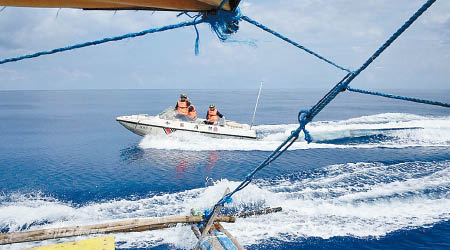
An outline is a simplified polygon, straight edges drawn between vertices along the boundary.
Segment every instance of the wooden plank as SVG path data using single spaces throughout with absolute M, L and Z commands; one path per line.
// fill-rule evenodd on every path
M 198 249 L 211 250 L 226 250 L 222 245 L 218 239 L 214 236 L 210 237 L 205 237 L 200 240 L 197 245 Z
M 33 248 L 27 249 L 30 250 L 114 250 L 115 248 L 114 241 L 114 237 L 112 236 L 106 236 L 108 237 L 92 238 L 94 239 L 82 240 L 73 242 L 69 242 L 58 244 Z
M 215 222 L 214 224 L 216 229 L 226 234 L 227 236 L 237 248 L 239 250 L 245 250 L 236 239 L 236 238 L 227 231 L 219 222 Z
M 211 246 L 211 250 L 226 250 L 222 245 L 220 241 L 219 241 L 216 236 L 215 238 L 214 236 L 210 238 L 209 245 Z
M 203 2 L 216 7 L 217 8 L 221 4 L 222 0 L 199 0 L 197 1 Z M 230 1 L 229 0 L 227 1 L 226 2 L 222 8 L 222 9 L 227 10 L 231 10 L 230 3 Z
M 217 230 L 212 230 L 214 231 L 213 234 L 215 237 L 220 243 L 224 249 L 229 250 L 238 250 L 238 249 L 228 237 L 225 233 Z
M 0 234 L 0 245 L 23 242 L 59 238 L 78 236 L 82 235 L 95 234 L 119 232 L 129 232 L 136 231 L 153 230 L 170 227 L 178 223 L 199 223 L 204 220 L 202 216 L 172 216 L 170 217 L 152 218 L 136 219 L 112 222 L 93 225 L 77 226 L 39 230 L 23 232 L 13 232 Z M 220 216 L 215 219 L 222 222 L 234 222 L 236 217 L 229 216 Z
M 161 10 L 202 11 L 215 10 L 220 3 L 215 3 L 218 5 L 210 5 L 220 0 L 141 0 L 38 0 L 0 0 L 0 6 L 10 6 L 33 7 L 67 8 L 96 9 L 109 9 L 113 10 L 120 9 L 129 9 L 144 10 L 146 9 Z M 230 10 L 230 5 L 225 4 L 223 9 Z

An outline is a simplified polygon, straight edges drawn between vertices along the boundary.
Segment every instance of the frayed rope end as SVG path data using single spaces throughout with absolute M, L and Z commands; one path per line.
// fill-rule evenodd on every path
M 216 10 L 218 11 L 205 12 L 202 17 L 204 21 L 208 23 L 217 36 L 221 41 L 226 41 L 232 34 L 236 33 L 239 29 L 239 23 L 241 15 L 239 8 L 232 12 L 230 11 Z

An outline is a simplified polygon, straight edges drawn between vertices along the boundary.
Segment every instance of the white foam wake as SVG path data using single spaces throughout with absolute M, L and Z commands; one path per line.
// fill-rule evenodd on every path
M 450 160 L 439 162 L 414 162 L 389 165 L 378 163 L 362 163 L 335 165 L 273 180 L 258 180 L 234 196 L 232 204 L 226 205 L 230 209 L 239 211 L 251 207 L 283 207 L 283 212 L 268 215 L 238 219 L 236 223 L 224 225 L 243 245 L 248 246 L 273 238 L 286 241 L 295 240 L 300 237 L 314 237 L 329 238 L 335 236 L 349 236 L 353 237 L 382 236 L 397 230 L 424 227 L 450 219 Z M 191 208 L 208 209 L 218 200 L 226 187 L 235 188 L 239 183 L 226 180 L 222 180 L 209 187 L 190 190 L 170 194 L 158 195 L 136 200 L 115 200 L 89 204 L 79 207 L 53 199 L 40 196 L 13 195 L 0 197 L 0 228 L 16 231 L 22 228 L 36 229 L 75 225 L 84 225 L 129 218 L 180 215 L 188 215 Z M 139 233 L 127 233 L 115 234 L 118 248 L 140 248 L 151 247 L 163 244 L 171 244 L 178 248 L 190 249 L 195 243 L 196 239 L 188 226 L 180 226 L 175 228 Z M 35 243 L 24 243 L 0 247 L 0 249 L 20 249 L 39 245 Z M 51 244 L 62 240 L 50 240 L 39 244 Z
M 314 143 L 307 144 L 302 137 L 291 146 L 290 150 L 317 148 L 364 148 L 385 147 L 400 148 L 418 146 L 450 146 L 450 116 L 442 117 L 428 117 L 409 114 L 393 113 L 387 113 L 378 115 L 366 116 L 340 121 L 326 121 L 312 122 L 307 127 L 313 137 Z M 225 139 L 218 139 L 210 138 L 200 134 L 194 134 L 186 132 L 177 132 L 167 136 L 147 136 L 142 139 L 139 146 L 145 149 L 183 150 L 190 151 L 229 150 L 252 151 L 256 150 L 265 151 L 272 151 L 284 140 L 288 137 L 292 130 L 297 128 L 297 124 L 285 124 L 283 125 L 266 125 L 254 126 L 258 136 L 258 140 Z M 358 138 L 375 136 L 380 135 L 384 137 L 378 140 L 365 140 L 358 142 Z M 338 142 L 344 139 L 353 140 L 350 142 Z

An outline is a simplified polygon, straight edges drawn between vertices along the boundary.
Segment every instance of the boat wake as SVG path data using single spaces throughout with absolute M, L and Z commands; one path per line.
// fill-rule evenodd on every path
M 450 117 L 430 117 L 399 113 L 387 113 L 356 118 L 340 121 L 320 121 L 310 123 L 307 127 L 313 138 L 313 143 L 307 144 L 302 136 L 291 146 L 290 150 L 317 148 L 367 148 L 384 147 L 399 148 L 419 146 L 450 146 Z M 283 125 L 264 125 L 254 126 L 258 136 L 258 140 L 220 139 L 211 138 L 198 134 L 177 132 L 167 136 L 156 137 L 152 136 L 147 136 L 142 139 L 139 146 L 144 149 L 155 149 L 197 151 L 219 150 L 262 151 L 272 151 L 299 125 L 293 124 Z
M 365 162 L 334 165 L 323 168 L 304 171 L 268 180 L 258 179 L 233 197 L 233 202 L 225 206 L 227 211 L 239 212 L 267 207 L 283 207 L 282 212 L 254 217 L 239 218 L 236 223 L 224 225 L 245 247 L 273 240 L 294 241 L 299 238 L 318 237 L 325 239 L 336 236 L 365 237 L 381 237 L 391 232 L 431 226 L 436 223 L 450 220 L 450 160 L 435 162 L 410 162 L 395 164 L 369 163 Z M 240 183 L 221 179 L 209 187 L 159 195 L 149 195 L 145 198 L 137 199 L 119 199 L 86 204 L 77 206 L 37 194 L 29 195 L 20 194 L 4 196 L 0 196 L 0 228 L 2 232 L 92 224 L 129 218 L 180 215 L 188 215 L 191 208 L 208 209 L 217 201 L 226 187 L 234 188 Z M 123 233 L 115 234 L 118 249 L 125 248 L 146 248 L 168 243 L 178 248 L 190 249 L 197 240 L 188 226 L 179 226 L 175 228 L 138 233 Z M 52 244 L 62 240 L 50 240 L 40 243 L 22 243 L 9 246 L 0 246 L 0 249 L 20 249 L 37 246 L 37 244 Z M 76 237 L 82 239 L 87 237 Z

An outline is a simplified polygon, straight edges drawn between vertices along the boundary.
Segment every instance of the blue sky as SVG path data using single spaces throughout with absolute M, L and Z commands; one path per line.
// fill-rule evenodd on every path
M 210 30 L 207 24 L 198 25 L 200 36 L 200 55 L 194 56 L 195 31 L 193 27 L 189 27 L 91 47 L 23 61 L 0 65 L 0 90 L 19 89 L 138 89 L 142 88 L 207 89 L 221 89 L 258 88 L 260 80 L 264 80 L 266 88 L 313 88 L 328 89 L 343 76 L 343 72 L 245 22 L 241 22 L 239 31 L 232 38 L 238 40 L 256 42 L 256 47 L 234 42 L 226 43 L 220 42 Z M 368 0 L 364 1 L 348 0 L 325 1 L 321 0 L 242 0 L 241 9 L 244 14 L 256 20 L 345 67 L 356 69 L 402 24 L 425 2 L 420 0 Z M 0 58 L 2 59 L 141 30 L 181 22 L 188 17 L 177 17 L 175 12 L 117 11 L 87 11 L 71 9 L 40 9 L 7 7 L 0 14 Z M 372 89 L 419 89 L 428 88 L 450 90 L 450 1 L 439 0 L 381 56 L 353 82 L 352 87 Z

